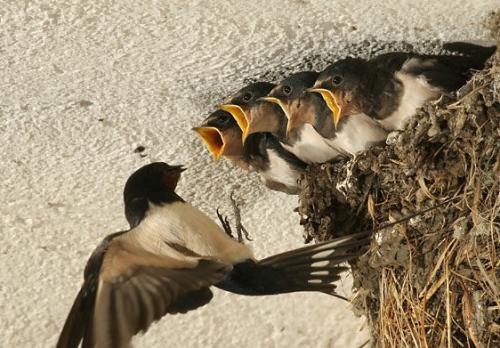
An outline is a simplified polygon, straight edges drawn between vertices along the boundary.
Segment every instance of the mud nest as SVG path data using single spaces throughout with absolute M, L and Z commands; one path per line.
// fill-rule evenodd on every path
M 461 347 L 500 347 L 500 341 L 500 204 L 500 52 L 496 52 L 483 71 L 477 72 L 470 82 L 453 96 L 445 96 L 421 109 L 405 130 L 391 139 L 388 146 L 372 149 L 349 161 L 311 166 L 301 181 L 302 188 L 299 211 L 307 240 L 323 240 L 342 235 L 376 228 L 432 207 L 438 208 L 404 222 L 376 231 L 370 250 L 351 266 L 356 292 L 352 304 L 356 313 L 367 317 L 374 346 Z M 500 41 L 500 12 L 490 18 L 495 40 Z

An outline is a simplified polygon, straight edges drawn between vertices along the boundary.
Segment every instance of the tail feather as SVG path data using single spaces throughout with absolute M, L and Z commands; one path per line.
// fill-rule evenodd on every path
M 345 298 L 335 293 L 335 286 L 333 282 L 340 279 L 340 274 L 348 268 L 340 265 L 343 261 L 348 261 L 361 255 L 369 244 L 371 235 L 375 232 L 404 222 L 450 203 L 458 197 L 452 197 L 434 206 L 410 215 L 397 221 L 378 227 L 372 231 L 348 235 L 333 240 L 272 256 L 257 262 L 250 260 L 234 265 L 233 269 L 222 282 L 214 285 L 220 288 L 232 292 L 244 295 L 268 295 L 285 293 L 297 291 L 314 291 L 326 293 L 330 295 L 345 299 Z M 334 251 L 325 256 L 317 257 L 326 250 Z
M 342 263 L 357 258 L 364 250 L 363 246 L 368 246 L 370 239 L 370 233 L 358 233 L 318 244 L 290 251 L 267 258 L 257 262 L 249 260 L 234 266 L 233 270 L 223 282 L 216 285 L 221 288 L 233 292 L 246 295 L 268 295 L 302 291 L 315 292 L 321 292 L 342 298 L 343 297 L 335 293 L 336 286 L 334 282 L 340 279 L 340 274 L 348 269 Z
M 295 250 L 270 257 L 259 262 L 259 264 L 267 265 L 280 270 L 288 275 L 292 281 L 290 285 L 299 291 L 317 291 L 335 295 L 336 285 L 333 283 L 340 279 L 340 274 L 349 268 L 340 265 L 356 258 L 365 250 L 361 246 L 367 246 L 369 242 L 370 233 L 361 233 L 338 238 L 333 240 Z
M 304 257 L 297 259 L 284 260 L 270 265 L 276 269 L 292 269 L 296 266 L 303 266 L 305 265 L 309 268 L 322 268 L 322 262 L 328 262 L 327 266 L 328 265 L 336 265 L 343 262 L 351 260 L 357 257 L 357 254 L 349 253 L 339 253 L 339 255 L 327 255 L 323 257 L 319 258 L 312 258 L 308 260 Z M 333 250 L 332 253 L 336 253 Z
M 361 233 L 353 234 L 341 237 L 328 241 L 317 244 L 304 247 L 272 256 L 259 261 L 259 264 L 266 265 L 276 265 L 282 262 L 285 263 L 292 262 L 295 260 L 303 260 L 307 262 L 313 259 L 318 260 L 325 256 L 321 254 L 324 252 L 333 251 L 337 256 L 355 247 L 365 245 L 369 239 L 371 233 L 363 232 Z M 327 256 L 331 254 L 326 253 Z

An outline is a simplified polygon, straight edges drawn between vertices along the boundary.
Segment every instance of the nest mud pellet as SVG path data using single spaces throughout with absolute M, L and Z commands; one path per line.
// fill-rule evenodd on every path
M 306 240 L 321 240 L 377 227 L 440 204 L 436 209 L 402 223 L 377 231 L 369 251 L 352 265 L 355 293 L 352 305 L 356 313 L 367 317 L 374 346 L 389 347 L 500 347 L 500 169 L 500 52 L 496 52 L 484 70 L 476 73 L 469 83 L 452 96 L 444 96 L 438 101 L 428 103 L 412 120 L 405 131 L 392 136 L 390 145 L 372 149 L 349 161 L 311 166 L 301 181 L 302 190 L 299 210 Z M 500 43 L 500 12 L 489 19 L 494 38 Z

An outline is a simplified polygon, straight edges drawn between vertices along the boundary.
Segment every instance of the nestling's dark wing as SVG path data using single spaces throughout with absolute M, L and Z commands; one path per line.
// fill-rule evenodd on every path
M 461 87 L 471 77 L 471 70 L 479 70 L 483 68 L 486 60 L 495 52 L 497 46 L 483 46 L 471 43 L 463 42 L 451 42 L 443 44 L 443 48 L 461 54 L 455 55 L 444 54 L 436 55 L 425 55 L 413 53 L 397 52 L 389 53 L 380 55 L 371 60 L 371 63 L 380 68 L 393 73 L 401 69 L 411 58 L 412 60 L 405 72 L 418 76 L 423 76 L 433 86 L 435 86 L 447 92 L 453 91 Z
M 141 331 L 146 331 L 152 323 L 168 313 L 183 313 L 201 306 L 210 301 L 212 294 L 208 287 L 222 279 L 231 267 L 213 260 L 196 257 L 188 257 L 182 260 L 149 252 L 137 246 L 130 237 L 129 232 L 104 242 L 92 256 L 92 258 L 101 260 L 98 272 L 88 273 L 83 286 L 75 301 L 58 342 L 57 347 L 77 347 L 82 339 L 84 347 L 129 347 L 132 336 Z
M 381 70 L 391 75 L 395 73 L 396 71 L 400 70 L 404 63 L 410 58 L 411 58 L 411 54 L 404 52 L 391 52 L 389 53 L 381 54 L 373 58 L 369 61 L 371 66 L 378 70 Z

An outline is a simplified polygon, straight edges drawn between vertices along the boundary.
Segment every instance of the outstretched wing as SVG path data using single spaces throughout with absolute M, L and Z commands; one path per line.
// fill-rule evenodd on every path
M 107 244 L 99 247 L 89 261 L 101 259 L 98 272 L 87 271 L 86 279 L 71 310 L 60 338 L 57 347 L 77 347 L 80 341 L 83 340 L 83 347 L 108 347 L 128 347 L 132 336 L 141 331 L 146 331 L 152 323 L 167 314 L 183 313 L 201 306 L 209 302 L 212 296 L 209 286 L 220 281 L 232 267 L 207 258 L 188 256 L 183 260 L 149 252 L 133 244 L 124 234 L 103 242 Z

